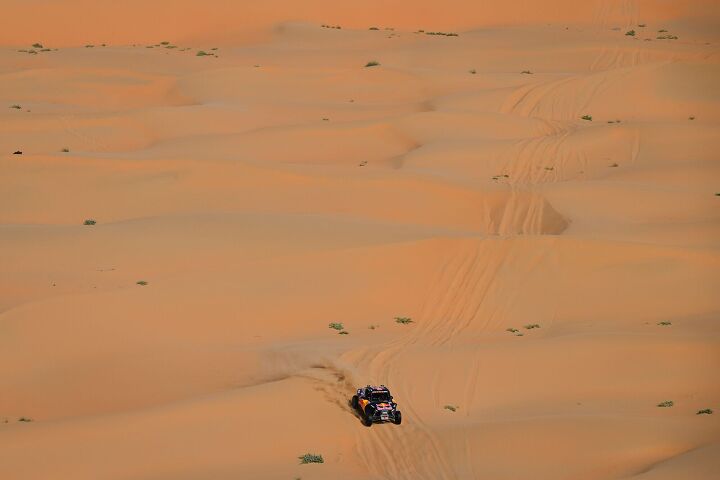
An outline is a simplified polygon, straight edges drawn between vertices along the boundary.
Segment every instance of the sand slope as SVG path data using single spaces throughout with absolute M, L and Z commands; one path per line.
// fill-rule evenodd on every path
M 714 377 L 720 364 L 719 239 L 720 10 L 714 2 L 622 1 L 478 2 L 373 1 L 346 5 L 323 0 L 248 2 L 24 2 L 9 0 L 2 7 L 9 21 L 0 37 L 0 244 L 0 478 L 6 479 L 436 479 L 711 479 L 719 474 L 720 387 Z M 387 383 L 404 413 L 403 424 L 364 427 L 347 403 L 357 385 Z M 323 465 L 299 465 L 298 455 L 321 452 Z M 343 322 L 348 336 L 328 328 L 329 322 Z M 459 36 L 427 35 L 417 30 L 458 32 Z M 411 317 L 414 323 L 398 325 L 396 316 Z

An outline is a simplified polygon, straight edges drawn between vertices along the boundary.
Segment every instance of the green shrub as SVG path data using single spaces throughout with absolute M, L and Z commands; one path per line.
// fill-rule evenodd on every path
M 148 285 L 148 282 L 143 280 L 140 280 L 136 282 L 137 285 L 144 286 Z
M 511 333 L 515 333 L 519 332 L 519 330 L 514 328 L 515 327 L 510 327 L 506 329 L 506 331 Z
M 92 219 L 86 219 L 83 223 L 83 225 L 88 226 L 96 225 L 96 220 Z
M 468 71 L 470 72 L 468 73 L 475 75 L 477 73 L 476 69 L 472 69 Z
M 67 148 L 62 148 L 61 152 L 65 153 L 69 153 L 70 152 L 69 148 L 65 147 Z
M 380 29 L 377 27 L 370 27 L 369 30 L 373 30 L 376 31 Z
M 85 45 L 85 48 L 92 48 L 95 46 L 92 44 L 89 44 Z
M 445 405 L 443 408 L 450 411 L 455 412 L 455 411 L 460 408 L 458 406 L 450 405 Z
M 37 49 L 41 49 L 44 48 L 42 44 L 40 43 L 36 43 L 32 44 L 32 47 Z
M 673 324 L 669 321 L 660 321 L 662 322 L 658 322 L 657 325 L 662 326 L 669 326 Z
M 524 328 L 529 330 L 532 329 L 540 328 L 540 325 L 538 324 L 527 324 L 529 325 L 524 325 Z
M 160 45 L 168 45 L 171 43 L 168 41 L 164 41 L 160 42 Z
M 592 116 L 590 115 L 583 115 L 581 118 L 582 120 L 591 121 L 593 120 Z
M 17 420 L 20 422 L 26 422 L 28 423 L 34 421 L 30 418 L 26 417 L 21 417 Z
M 377 61 L 370 61 L 366 63 L 365 67 L 373 67 L 378 66 L 381 64 Z
M 695 414 L 697 415 L 712 414 L 713 412 L 713 410 L 709 408 L 701 410 L 700 410 Z
M 619 164 L 617 163 L 613 163 L 609 165 L 609 167 L 614 168 L 615 168 L 619 167 Z
M 306 454 L 299 456 L 300 462 L 301 464 L 320 463 L 324 463 L 324 459 L 323 459 L 322 455 L 307 453 Z
M 198 50 L 200 51 L 196 52 L 196 56 L 208 56 L 213 54 L 209 53 L 208 53 L 202 50 Z
M 520 73 L 523 74 L 533 74 L 533 72 L 529 70 L 524 70 Z
M 626 36 L 635 36 L 636 32 L 634 30 L 630 30 L 625 33 Z
M 348 331 L 344 330 L 340 331 L 337 333 L 343 335 L 348 335 L 349 333 Z
M 413 321 L 411 318 L 407 317 L 395 317 L 395 319 L 396 323 L 401 324 L 406 324 L 413 323 Z
M 341 323 L 329 323 L 329 328 L 337 330 L 343 330 L 344 328 L 343 324 Z
M 19 109 L 18 110 L 22 108 L 20 105 L 14 104 L 13 106 L 12 104 L 9 108 L 15 109 Z
M 674 403 L 673 401 L 669 400 L 661 402 L 658 405 L 657 403 L 657 407 L 666 408 L 673 407 Z

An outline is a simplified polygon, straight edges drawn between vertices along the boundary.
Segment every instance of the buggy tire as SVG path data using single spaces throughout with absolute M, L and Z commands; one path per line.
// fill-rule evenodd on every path
M 396 425 L 400 425 L 402 421 L 402 416 L 400 411 L 396 411 L 395 415 L 394 422 Z
M 367 416 L 364 416 L 362 421 L 363 425 L 367 427 L 371 427 L 373 424 L 373 422 L 371 418 Z
M 352 408 L 357 409 L 358 409 L 359 405 L 358 395 L 353 395 L 351 402 Z

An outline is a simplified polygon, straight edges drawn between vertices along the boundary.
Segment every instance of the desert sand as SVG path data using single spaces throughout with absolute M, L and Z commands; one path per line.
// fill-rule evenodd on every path
M 720 477 L 720 167 L 720 5 L 713 1 L 626 0 L 464 1 L 207 1 L 3 0 L 0 48 L 0 476 L 3 480 L 387 479 L 638 479 L 708 479 Z M 388 384 L 403 414 L 403 423 L 365 426 L 347 403 L 356 388 L 368 384 Z M 322 454 L 323 464 L 300 464 L 299 455 Z M 346 335 L 327 327 L 342 322 Z

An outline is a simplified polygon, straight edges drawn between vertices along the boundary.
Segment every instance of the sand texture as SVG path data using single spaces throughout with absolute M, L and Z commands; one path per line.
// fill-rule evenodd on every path
M 625 0 L 547 1 L 306 0 L 225 1 L 3 0 L 0 34 L 0 480 L 207 480 L 266 479 L 699 480 L 720 478 L 720 6 L 716 1 Z M 403 424 L 365 427 L 348 402 L 356 387 L 368 384 L 388 384 L 403 413 Z M 299 464 L 304 453 L 322 454 L 324 464 Z M 346 335 L 327 327 L 342 322 Z

